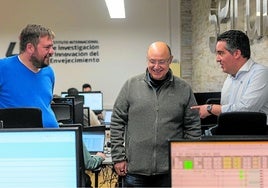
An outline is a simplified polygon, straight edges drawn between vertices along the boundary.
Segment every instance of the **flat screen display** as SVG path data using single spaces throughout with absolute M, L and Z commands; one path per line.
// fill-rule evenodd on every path
M 232 139 L 213 140 L 189 141 L 170 141 L 170 160 L 171 182 L 171 187 L 190 188 L 198 188 L 217 187 L 236 188 L 241 187 L 245 188 L 260 187 L 268 187 L 268 138 L 264 137 L 263 139 L 246 138 Z
M 84 97 L 84 105 L 85 107 L 89 107 L 91 110 L 96 111 L 102 111 L 103 109 L 103 93 L 99 92 L 79 92 L 79 95 L 83 95 Z
M 99 91 L 96 91 L 92 92 L 79 92 L 79 95 L 83 95 L 84 97 L 84 107 L 88 107 L 95 112 L 100 113 L 103 109 L 103 93 Z M 61 97 L 66 97 L 68 95 L 67 92 L 61 92 Z
M 35 129 L 1 129 L 0 132 L 0 187 L 16 187 L 29 188 L 44 187 L 57 188 L 61 187 L 68 188 L 75 188 L 80 186 L 80 176 L 79 165 L 80 161 L 79 148 L 78 128 L 58 129 L 49 129 L 37 128 Z

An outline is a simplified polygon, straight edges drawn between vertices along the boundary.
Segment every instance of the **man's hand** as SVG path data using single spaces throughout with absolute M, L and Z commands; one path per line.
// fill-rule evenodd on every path
M 197 109 L 199 112 L 200 118 L 202 118 L 202 119 L 207 117 L 207 116 L 211 115 L 207 110 L 207 106 L 209 105 L 206 104 L 204 105 L 192 106 L 191 109 L 195 110 L 193 109 Z
M 127 172 L 127 162 L 126 161 L 122 161 L 114 164 L 114 168 L 116 172 L 119 176 L 125 176 Z

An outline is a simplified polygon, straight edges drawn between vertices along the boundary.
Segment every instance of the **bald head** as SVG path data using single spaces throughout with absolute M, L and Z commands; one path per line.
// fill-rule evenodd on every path
M 169 70 L 169 66 L 172 61 L 173 57 L 171 54 L 171 52 L 169 46 L 165 43 L 160 41 L 152 43 L 150 46 L 149 46 L 147 54 L 148 64 L 148 70 L 151 77 L 152 78 L 156 80 L 162 80 L 166 78 L 166 74 L 167 74 Z
M 169 57 L 171 56 L 171 52 L 170 48 L 166 43 L 161 41 L 159 41 L 152 43 L 149 47 L 149 49 L 148 47 L 147 57 L 151 58 L 164 57 Z

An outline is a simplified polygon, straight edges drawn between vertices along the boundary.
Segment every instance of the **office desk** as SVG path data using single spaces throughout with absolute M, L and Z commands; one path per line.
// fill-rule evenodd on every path
M 105 159 L 102 163 L 104 165 L 113 165 L 112 158 L 111 159 L 111 154 L 106 154 L 106 158 Z
M 86 172 L 91 178 L 92 186 L 96 188 L 99 187 L 118 187 L 118 176 L 114 170 L 112 164 L 103 164 L 99 170 L 100 171 L 86 171 Z
M 106 153 L 106 157 L 107 157 L 102 163 L 102 164 L 99 169 L 92 171 L 86 171 L 89 176 L 90 176 L 92 181 L 92 186 L 93 184 L 95 188 L 100 187 L 116 187 L 118 186 L 114 186 L 118 184 L 118 176 L 115 171 L 114 172 L 113 165 L 111 155 L 110 153 Z

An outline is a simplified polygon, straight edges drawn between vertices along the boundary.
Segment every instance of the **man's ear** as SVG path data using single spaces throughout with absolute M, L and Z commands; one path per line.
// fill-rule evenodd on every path
M 241 51 L 238 49 L 234 51 L 233 55 L 236 59 L 241 57 Z
M 31 43 L 27 43 L 26 47 L 26 51 L 31 54 L 33 54 L 35 50 L 35 48 L 33 44 Z

